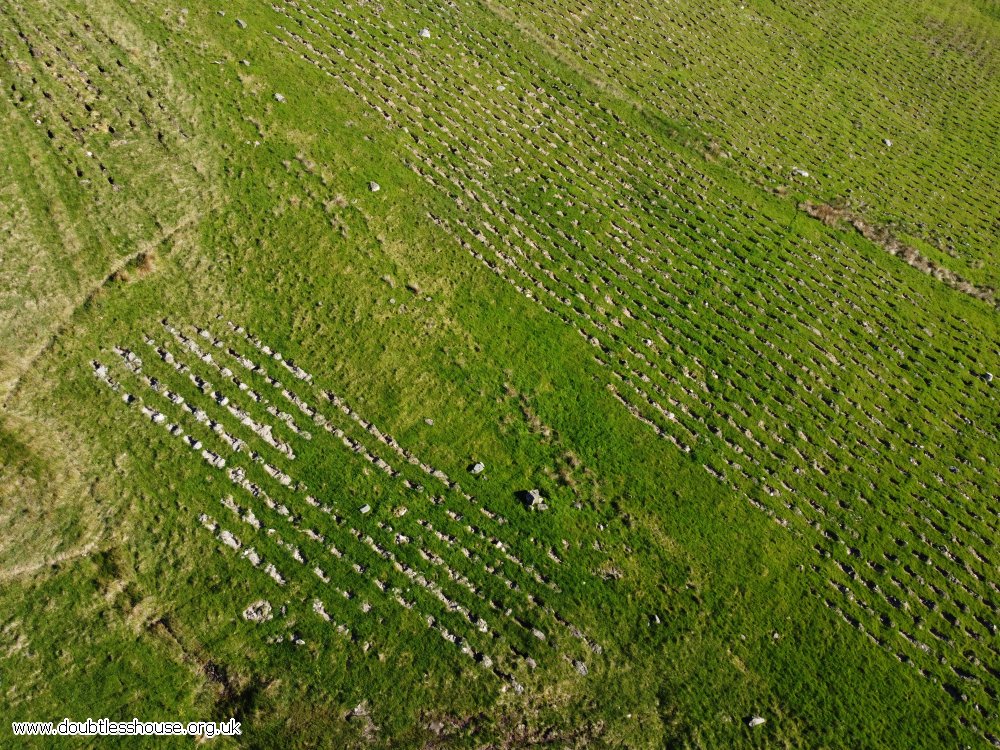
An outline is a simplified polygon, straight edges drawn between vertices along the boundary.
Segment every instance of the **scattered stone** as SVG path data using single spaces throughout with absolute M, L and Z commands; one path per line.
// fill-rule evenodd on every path
M 219 539 L 225 544 L 237 551 L 241 546 L 241 542 L 232 534 L 227 530 L 222 530 L 219 535 Z
M 278 585 L 285 585 L 285 579 L 280 573 L 274 566 L 275 565 L 269 563 L 265 568 L 265 573 L 271 577 Z
M 360 508 L 359 511 L 361 514 L 366 515 L 371 512 L 371 506 L 367 504 L 366 504 Z
M 469 470 L 473 475 L 477 475 L 482 473 L 485 469 L 485 465 L 481 462 L 477 462 L 471 466 Z
M 242 615 L 245 620 L 252 622 L 260 623 L 268 621 L 273 618 L 271 604 L 265 600 L 259 600 L 249 605 L 243 612 Z
M 429 38 L 431 37 L 431 33 L 429 29 L 425 28 L 424 28 L 420 30 L 419 35 L 422 38 Z
M 884 139 L 883 142 L 886 147 L 892 147 L 893 143 L 890 139 Z
M 318 615 L 323 619 L 328 622 L 331 620 L 330 616 L 325 610 L 323 603 L 318 599 L 314 599 L 312 604 L 313 610 Z
M 795 175 L 807 178 L 809 177 L 809 172 L 803 169 L 798 167 L 794 167 L 791 171 Z
M 236 21 L 237 26 L 241 29 L 245 29 L 249 26 L 248 25 L 244 20 L 237 18 Z
M 278 93 L 274 93 L 274 98 L 277 102 L 281 103 L 285 101 L 285 97 L 282 94 Z
M 985 372 L 983 378 L 987 384 L 991 384 L 993 381 L 994 377 L 992 373 L 990 372 Z
M 369 184 L 369 190 L 372 192 L 377 192 L 381 189 L 379 184 L 375 181 L 371 181 Z
M 581 676 L 587 676 L 588 670 L 585 664 L 581 661 L 576 661 L 572 662 L 577 671 Z
M 434 425 L 434 420 L 430 418 L 427 418 L 424 420 L 427 425 L 432 426 Z
M 753 715 L 747 722 L 749 727 L 752 728 L 762 725 L 766 723 L 766 719 L 757 715 Z

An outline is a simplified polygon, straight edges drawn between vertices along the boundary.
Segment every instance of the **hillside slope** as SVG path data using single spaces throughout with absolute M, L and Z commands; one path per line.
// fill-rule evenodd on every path
M 17 720 L 91 716 L 242 720 L 248 747 L 938 747 L 1000 743 L 997 574 L 1000 514 L 997 385 L 1000 334 L 989 291 L 996 281 L 996 21 L 970 4 L 814 7 L 800 4 L 569 7 L 559 16 L 534 3 L 240 2 L 182 9 L 155 0 L 5 5 L 0 259 L 3 410 L 0 426 L 0 678 L 3 714 Z M 909 242 L 926 262 L 885 249 Z

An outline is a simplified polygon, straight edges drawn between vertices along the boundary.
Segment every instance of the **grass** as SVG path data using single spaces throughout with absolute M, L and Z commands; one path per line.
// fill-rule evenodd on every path
M 934 91 L 928 74 L 900 63 L 924 58 L 915 40 L 883 42 L 933 16 L 935 36 L 960 49 L 927 64 L 973 81 L 968 45 L 990 69 L 992 31 L 969 32 L 973 10 L 914 6 L 899 14 L 857 3 L 808 19 L 800 6 L 752 8 L 753 17 L 700 6 L 641 12 L 700 33 L 662 35 L 647 23 L 604 22 L 603 38 L 588 40 L 574 15 L 542 18 L 539 5 L 238 5 L 181 10 L 155 1 L 102 3 L 6 9 L 5 132 L 22 136 L 4 181 L 5 380 L 0 549 L 3 714 L 15 718 L 238 718 L 246 747 L 525 747 L 932 747 L 981 744 L 997 734 L 995 657 L 996 397 L 980 375 L 998 369 L 995 310 L 894 258 L 853 230 L 827 226 L 798 210 L 800 201 L 841 198 L 974 283 L 994 283 L 988 252 L 989 190 L 963 205 L 922 200 L 941 184 L 918 176 L 923 152 L 936 145 L 935 176 L 970 158 L 987 175 L 995 166 L 981 147 L 996 99 L 948 98 L 958 132 L 918 131 L 913 113 L 890 111 L 901 156 L 892 173 L 806 161 L 812 138 L 842 157 L 858 145 L 844 130 L 844 60 L 890 60 L 907 90 Z M 92 360 L 107 364 L 110 377 L 265 491 L 255 498 L 93 376 Z M 749 49 L 781 61 L 789 39 L 821 51 L 808 76 L 780 68 L 738 102 L 725 87 L 747 85 Z M 144 342 L 146 335 L 295 450 L 294 461 L 274 450 Z M 337 427 L 356 452 L 226 351 L 252 358 Z M 234 453 L 217 433 L 143 382 L 145 376 L 201 408 L 249 449 Z M 668 42 L 699 65 L 644 72 L 642 56 Z M 916 229 L 945 219 L 962 228 L 965 256 L 945 253 L 937 233 Z M 225 323 L 231 320 L 314 376 L 305 383 Z M 233 375 L 313 434 L 307 441 L 239 388 Z M 369 423 L 463 488 L 429 475 L 370 432 Z M 825 181 L 797 184 L 771 168 L 791 159 Z M 274 619 L 255 625 L 240 615 L 256 599 L 272 603 Z M 804 123 L 799 143 L 782 143 L 783 107 Z M 240 554 L 250 546 L 284 576 L 282 587 Z M 214 357 L 205 363 L 161 325 L 166 319 Z M 265 525 L 257 530 L 219 502 L 228 495 Z M 528 511 L 517 493 L 542 490 L 550 510 Z M 308 487 L 280 486 L 248 452 Z M 490 669 L 441 636 L 448 632 L 494 662 Z M 344 398 L 358 418 L 341 413 L 322 391 Z M 238 553 L 219 540 L 223 527 L 243 542 Z M 866 107 L 862 136 L 883 132 Z M 134 374 L 114 346 L 142 357 Z M 34 294 L 45 313 L 29 315 L 22 300 Z M 115 183 L 83 156 L 95 152 Z M 850 96 L 877 99 L 880 83 Z M 482 633 L 461 609 L 488 621 Z M 221 348 L 194 333 L 206 326 Z

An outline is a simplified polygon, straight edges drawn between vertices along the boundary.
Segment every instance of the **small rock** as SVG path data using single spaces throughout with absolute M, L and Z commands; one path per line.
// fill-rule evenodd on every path
M 766 719 L 757 715 L 753 715 L 747 722 L 749 727 L 752 728 L 762 725 L 766 723 Z
M 994 378 L 993 374 L 990 372 L 986 372 L 983 377 L 986 383 L 992 383 Z
M 268 621 L 272 619 L 272 606 L 267 600 L 258 600 L 247 607 L 242 614 L 243 618 L 251 622 L 255 622 L 259 623 Z
M 482 473 L 486 468 L 484 464 L 480 462 L 476 462 L 469 470 L 473 475 L 477 475 Z
M 886 147 L 892 147 L 893 143 L 890 139 L 884 139 L 883 142 Z
M 804 178 L 809 178 L 809 172 L 799 167 L 795 167 L 791 170 L 794 175 L 800 176 Z
M 434 420 L 431 418 L 427 418 L 424 420 L 427 425 L 432 426 L 434 425 Z
M 424 28 L 420 30 L 419 35 L 422 38 L 429 38 L 431 37 L 431 33 L 429 29 L 425 28 Z
M 369 183 L 369 190 L 372 192 L 377 192 L 381 189 L 379 183 L 373 181 Z
M 237 26 L 241 29 L 246 29 L 248 25 L 247 24 L 244 20 L 237 18 L 236 21 Z
M 282 94 L 278 93 L 274 93 L 274 98 L 277 102 L 281 103 L 285 101 L 285 97 Z
M 371 510 L 371 506 L 367 504 L 366 504 L 360 508 L 359 512 L 364 515 L 368 514 Z

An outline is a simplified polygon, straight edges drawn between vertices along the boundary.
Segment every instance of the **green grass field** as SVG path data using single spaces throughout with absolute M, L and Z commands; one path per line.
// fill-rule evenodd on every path
M 0 3 L 0 709 L 0 747 L 103 747 L 113 740 L 14 737 L 9 722 L 96 718 L 241 721 L 244 734 L 213 745 L 294 748 L 750 747 L 923 748 L 1000 746 L 1000 443 L 997 239 L 1000 235 L 1000 11 L 988 0 L 893 2 L 616 3 L 291 1 L 173 6 L 157 0 Z M 190 746 L 193 740 L 144 737 L 121 746 Z M 531 509 L 527 491 L 538 490 L 546 509 Z

